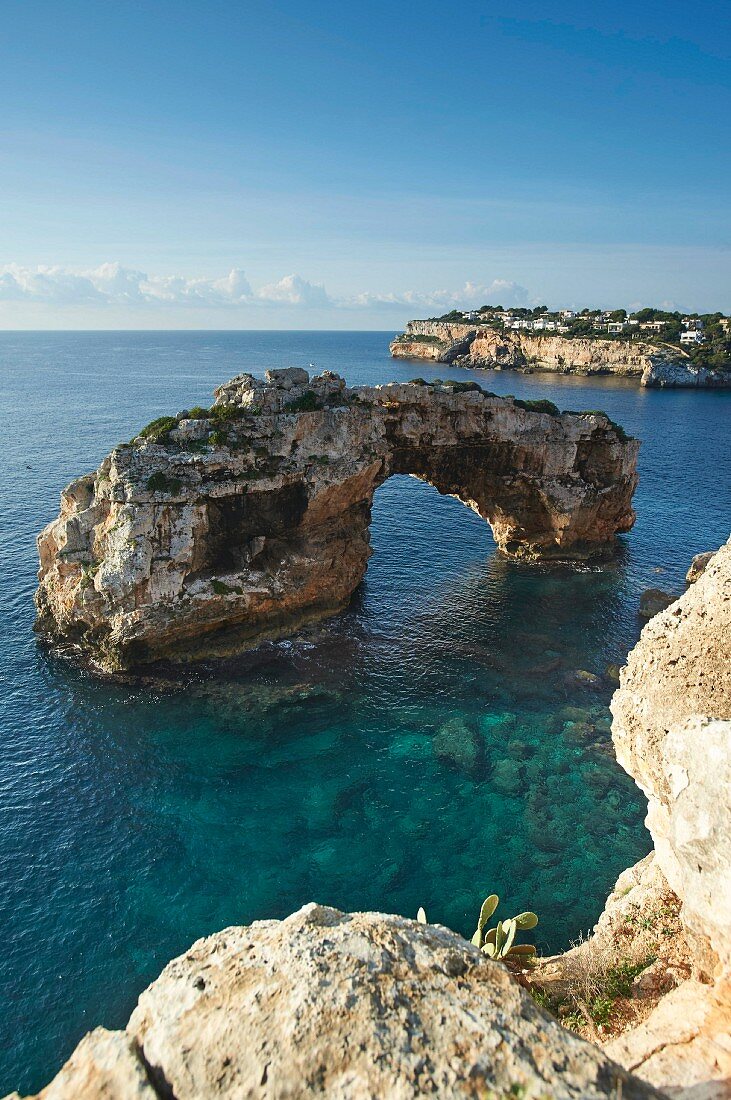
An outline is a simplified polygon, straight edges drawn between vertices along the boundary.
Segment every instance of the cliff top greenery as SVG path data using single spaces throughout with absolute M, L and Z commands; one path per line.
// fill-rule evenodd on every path
M 623 308 L 606 310 L 585 308 L 579 311 L 551 311 L 547 306 L 505 308 L 501 305 L 485 305 L 476 310 L 453 310 L 439 317 L 430 317 L 428 321 L 467 324 L 474 327 L 486 327 L 509 332 L 517 322 L 522 324 L 518 331 L 554 333 L 566 339 L 578 338 L 611 340 L 629 344 L 643 341 L 684 351 L 694 364 L 711 369 L 731 371 L 731 319 L 721 312 L 707 313 L 672 311 L 648 307 L 629 313 Z M 699 342 L 681 341 L 681 334 L 696 331 L 701 335 Z M 510 314 L 510 320 L 501 315 Z

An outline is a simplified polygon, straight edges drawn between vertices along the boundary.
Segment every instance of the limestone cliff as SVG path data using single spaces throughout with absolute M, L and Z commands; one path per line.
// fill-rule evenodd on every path
M 568 338 L 550 333 L 540 334 L 520 330 L 501 332 L 491 327 L 418 320 L 409 322 L 404 333 L 390 344 L 391 355 L 396 358 L 453 363 L 460 366 L 494 369 L 532 369 L 541 371 L 590 375 L 609 374 L 638 379 L 641 385 L 651 387 L 718 387 L 731 384 L 731 378 L 721 372 L 696 366 L 683 350 L 641 341 L 626 342 L 600 338 Z
M 60 515 L 39 537 L 38 629 L 46 638 L 71 644 L 103 669 L 122 669 L 156 661 L 222 654 L 286 633 L 344 607 L 364 575 L 370 551 L 368 532 L 373 491 L 392 474 L 409 473 L 460 499 L 489 522 L 501 550 L 515 556 L 581 558 L 606 550 L 616 534 L 632 527 L 638 444 L 600 414 L 557 414 L 557 410 L 535 411 L 523 403 L 490 395 L 471 383 L 432 386 L 407 384 L 348 389 L 340 377 L 328 373 L 309 381 L 306 371 L 270 371 L 266 382 L 242 375 L 217 390 L 214 408 L 156 420 L 130 445 L 117 447 L 95 472 L 72 483 L 62 494 Z
M 339 1100 L 408 1100 L 422 1096 L 502 1100 L 513 1098 L 565 1100 L 638 1100 L 662 1095 L 624 1071 L 601 1052 L 564 1029 L 540 1009 L 503 968 L 447 929 L 374 913 L 347 915 L 333 909 L 311 904 L 283 921 L 260 921 L 248 927 L 231 928 L 200 941 L 171 963 L 142 995 L 124 1033 L 98 1030 L 88 1036 L 39 1100 L 154 1100 L 245 1100 L 299 1100 L 310 1096 Z
M 604 1049 L 626 1067 L 672 1095 L 694 1100 L 721 1100 L 731 1093 L 731 723 L 731 541 L 714 554 L 699 555 L 688 592 L 649 621 L 621 673 L 620 686 L 613 699 L 613 737 L 619 761 L 649 797 L 647 824 L 654 842 L 654 853 L 620 877 L 591 939 L 562 956 L 542 961 L 530 979 L 556 998 L 598 973 L 645 962 L 625 1006 L 625 1027 L 606 1035 L 594 1028 L 596 1040 L 609 1039 Z

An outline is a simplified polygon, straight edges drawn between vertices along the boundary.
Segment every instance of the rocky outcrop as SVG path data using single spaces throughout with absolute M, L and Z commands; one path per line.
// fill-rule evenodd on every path
M 171 962 L 141 997 L 124 1033 L 95 1032 L 83 1042 L 53 1083 L 39 1095 L 44 1100 L 76 1100 L 94 1097 L 118 1100 L 155 1094 L 168 1100 L 187 1100 L 325 1097 L 352 1100 L 386 1097 L 401 1100 L 425 1096 L 504 1100 L 514 1097 L 589 1100 L 621 1097 L 632 1100 L 662 1095 L 621 1069 L 596 1048 L 572 1035 L 536 1006 L 504 968 L 446 929 L 373 913 L 347 915 L 330 908 L 310 904 L 284 921 L 265 921 L 226 930 L 194 944 L 186 954 Z
M 493 369 L 532 369 L 551 372 L 588 375 L 607 374 L 637 378 L 644 387 L 716 387 L 731 385 L 731 375 L 697 366 L 683 350 L 641 341 L 628 342 L 603 338 L 568 338 L 562 335 L 538 334 L 519 330 L 501 332 L 493 327 L 418 320 L 409 322 L 404 333 L 389 344 L 392 357 L 450 363 L 463 366 Z
M 715 551 L 698 553 L 692 558 L 690 566 L 686 574 L 686 585 L 692 585 L 703 574 L 707 566 L 715 554 Z
M 651 618 L 620 676 L 620 686 L 613 699 L 613 736 L 618 759 L 649 798 L 648 825 L 656 850 L 620 876 L 592 936 L 563 955 L 541 960 L 529 978 L 547 1004 L 580 1009 L 582 1035 L 593 1037 L 617 1061 L 670 1096 L 693 1100 L 722 1100 L 731 1096 L 731 681 L 731 541 L 715 553 L 703 555 L 687 593 Z M 609 1024 L 594 1024 L 589 1002 L 598 996 L 595 1005 L 612 1005 Z
M 675 601 L 676 597 L 662 590 L 655 588 L 650 588 L 642 592 L 638 612 L 640 618 L 648 620 L 669 606 Z
M 649 799 L 648 821 L 659 862 L 671 887 L 683 901 L 682 919 L 708 958 L 731 965 L 731 807 L 728 796 L 731 778 L 731 541 L 714 554 L 701 577 L 672 605 L 648 622 L 622 673 L 620 686 L 612 701 L 614 741 L 619 762 L 632 775 Z
M 640 1027 L 614 1040 L 607 1049 L 624 1064 L 672 1094 L 700 1100 L 731 1096 L 731 781 L 731 541 L 708 559 L 705 569 L 683 596 L 647 624 L 621 675 L 621 684 L 612 701 L 613 735 L 618 759 L 647 795 L 649 806 L 647 821 L 654 843 L 656 861 L 669 887 L 681 902 L 680 916 L 689 946 L 690 976 L 663 999 Z
M 72 483 L 62 494 L 60 515 L 39 537 L 38 629 L 45 638 L 72 646 L 99 667 L 115 671 L 158 661 L 225 654 L 295 630 L 343 608 L 364 575 L 369 554 L 370 511 L 375 489 L 393 474 L 411 474 L 462 500 L 489 522 L 499 547 L 507 554 L 529 558 L 584 558 L 607 550 L 617 533 L 631 528 L 638 445 L 601 414 L 558 414 L 558 410 L 533 411 L 528 404 L 488 394 L 472 383 L 432 386 L 407 384 L 349 389 L 340 377 L 327 373 L 313 379 L 296 370 L 269 372 L 266 383 L 244 374 L 218 389 L 212 410 L 191 410 L 152 423 L 129 445 L 117 446 L 96 471 Z
M 723 388 L 731 385 L 731 375 L 727 372 L 709 369 L 696 364 L 689 359 L 677 359 L 665 358 L 657 359 L 653 358 L 646 366 L 642 375 L 641 384 L 648 387 L 659 388 Z

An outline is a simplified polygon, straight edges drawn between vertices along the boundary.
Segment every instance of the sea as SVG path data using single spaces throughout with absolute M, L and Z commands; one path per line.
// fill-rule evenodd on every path
M 55 1074 L 87 1029 L 123 1027 L 141 992 L 169 960 L 199 938 L 233 924 L 280 918 L 312 900 L 347 910 L 379 910 L 413 917 L 422 905 L 429 919 L 471 936 L 483 897 L 500 894 L 499 917 L 532 908 L 540 917 L 533 940 L 543 954 L 562 950 L 594 924 L 619 872 L 650 851 L 644 796 L 614 760 L 610 732 L 611 665 L 621 665 L 640 634 L 639 597 L 649 586 L 680 594 L 691 555 L 720 546 L 731 529 L 730 392 L 646 390 L 627 380 L 483 371 L 390 360 L 388 332 L 145 332 L 0 333 L 0 990 L 0 1091 L 35 1091 Z M 174 686 L 103 681 L 39 646 L 33 631 L 37 533 L 57 515 L 60 490 L 73 478 L 96 468 L 108 451 L 157 416 L 211 401 L 212 388 L 235 374 L 287 366 L 334 370 L 354 384 L 441 377 L 472 378 L 495 393 L 549 399 L 563 409 L 601 409 L 641 441 L 636 524 L 608 564 L 572 566 L 520 564 L 499 556 L 487 524 L 459 502 L 410 477 L 392 477 L 376 493 L 371 530 L 373 557 L 347 611 L 318 628 L 219 665 L 196 668 Z

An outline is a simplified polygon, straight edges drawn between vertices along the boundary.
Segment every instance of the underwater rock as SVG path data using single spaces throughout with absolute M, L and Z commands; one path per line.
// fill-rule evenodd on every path
M 478 726 L 481 733 L 489 745 L 502 743 L 515 729 L 518 715 L 509 711 L 486 713 L 478 718 Z
M 527 559 L 579 559 L 607 553 L 617 534 L 632 528 L 638 446 L 600 413 L 555 415 L 486 393 L 476 386 L 399 384 L 352 388 L 330 371 L 308 380 L 306 371 L 269 371 L 266 382 L 244 374 L 218 388 L 214 406 L 192 419 L 158 418 L 129 444 L 116 447 L 96 471 L 76 480 L 62 492 L 60 516 L 39 535 L 38 633 L 48 641 L 64 644 L 97 668 L 112 672 L 169 662 L 228 656 L 299 630 L 343 610 L 363 578 L 370 553 L 369 528 L 374 491 L 393 474 L 410 474 L 463 501 L 489 523 L 499 547 L 507 555 Z
M 564 724 L 563 729 L 563 734 L 568 740 L 585 745 L 594 742 L 594 726 L 586 722 L 575 722 L 569 721 Z
M 444 724 L 435 736 L 432 742 L 433 751 L 438 760 L 469 774 L 475 771 L 481 761 L 483 748 L 481 740 L 461 716 L 455 716 Z
M 523 776 L 521 766 L 513 759 L 501 759 L 496 762 L 493 769 L 490 782 L 492 787 L 504 794 L 511 795 L 518 795 L 523 785 Z
M 676 597 L 656 588 L 651 588 L 644 591 L 641 595 L 638 613 L 640 617 L 649 620 L 675 602 Z
M 600 690 L 604 685 L 601 677 L 596 674 L 584 669 L 578 669 L 567 674 L 564 679 L 567 686 L 577 686 L 594 690 Z
M 611 684 L 618 686 L 620 681 L 620 676 L 621 666 L 616 663 L 611 663 L 606 666 L 605 673 L 605 679 Z

